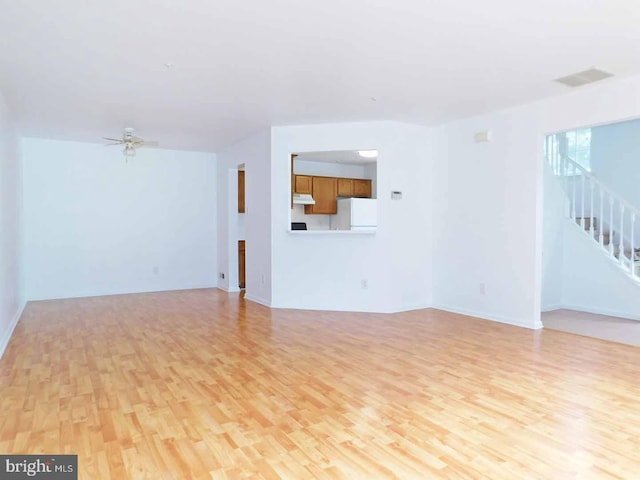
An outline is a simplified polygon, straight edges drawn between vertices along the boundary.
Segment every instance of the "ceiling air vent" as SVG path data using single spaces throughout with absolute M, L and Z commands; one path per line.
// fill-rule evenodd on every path
M 553 81 L 558 82 L 570 87 L 576 87 L 591 83 L 605 79 L 613 76 L 613 74 L 594 68 L 593 68 L 567 76 L 556 79 Z

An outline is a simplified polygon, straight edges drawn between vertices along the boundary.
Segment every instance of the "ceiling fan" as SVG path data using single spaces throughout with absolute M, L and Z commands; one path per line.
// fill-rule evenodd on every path
M 136 155 L 136 148 L 144 146 L 158 146 L 158 142 L 154 141 L 146 141 L 143 139 L 136 136 L 134 128 L 130 127 L 126 127 L 124 130 L 123 137 L 120 139 L 106 137 L 102 137 L 106 140 L 113 142 L 105 145 L 107 146 L 120 145 L 124 146 L 123 153 L 126 157 L 131 157 Z

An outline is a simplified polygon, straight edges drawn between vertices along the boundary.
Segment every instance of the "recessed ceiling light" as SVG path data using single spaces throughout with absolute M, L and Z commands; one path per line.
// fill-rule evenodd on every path
M 168 69 L 172 69 L 175 65 L 173 63 L 167 62 L 168 63 L 164 63 L 164 66 Z
M 376 102 L 377 100 L 377 98 L 372 96 L 371 98 L 370 96 L 370 99 L 371 101 Z
M 378 154 L 378 151 L 376 150 L 361 150 L 363 151 L 358 151 L 358 153 L 361 157 L 368 158 L 376 158 Z

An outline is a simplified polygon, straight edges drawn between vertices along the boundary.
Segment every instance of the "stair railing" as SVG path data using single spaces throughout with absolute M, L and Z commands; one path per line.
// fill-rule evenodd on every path
M 545 145 L 545 157 L 555 176 L 559 177 L 564 191 L 569 202 L 568 216 L 588 236 L 615 262 L 633 278 L 640 282 L 640 225 L 636 226 L 636 218 L 640 219 L 640 210 L 618 195 L 610 188 L 593 176 L 591 172 L 565 154 L 560 154 L 558 144 L 550 134 Z

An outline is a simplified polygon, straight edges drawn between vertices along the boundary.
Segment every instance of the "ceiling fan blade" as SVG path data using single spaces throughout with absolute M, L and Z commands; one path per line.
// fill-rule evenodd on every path
M 103 137 L 103 139 L 115 142 L 122 143 L 123 143 L 123 140 L 121 139 L 112 138 L 108 137 Z
M 122 143 L 120 142 L 116 143 L 109 143 L 103 145 L 105 146 L 115 146 L 122 145 Z
M 158 144 L 158 142 L 152 141 L 145 141 L 141 139 L 138 141 L 131 142 L 134 147 L 152 146 L 157 146 Z

